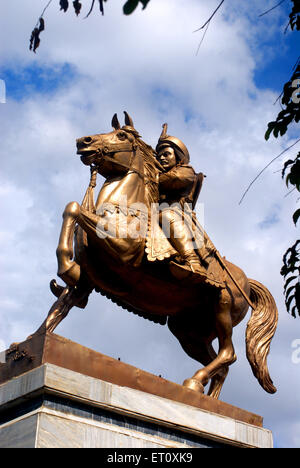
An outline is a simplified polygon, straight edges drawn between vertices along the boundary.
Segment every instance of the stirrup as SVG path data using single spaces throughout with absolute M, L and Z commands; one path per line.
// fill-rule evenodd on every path
M 170 261 L 170 271 L 177 279 L 181 280 L 190 279 L 198 283 L 204 283 L 207 279 L 207 274 L 204 268 L 197 262 L 187 262 L 184 264 L 175 263 L 174 261 Z

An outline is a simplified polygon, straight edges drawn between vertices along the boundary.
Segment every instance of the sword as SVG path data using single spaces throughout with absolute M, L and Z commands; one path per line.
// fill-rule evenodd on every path
M 197 219 L 196 216 L 195 212 L 191 210 L 192 215 L 192 219 L 193 219 L 197 227 L 203 232 L 205 239 L 206 240 L 208 240 L 212 247 L 212 251 L 216 258 L 219 262 L 223 269 L 224 269 L 235 285 L 246 301 L 252 309 L 256 309 L 254 305 L 248 296 L 238 283 L 225 263 L 221 255 L 216 248 L 213 243 L 204 230 Z M 189 204 L 184 204 L 187 205 Z
M 213 251 L 217 259 L 221 265 L 222 267 L 227 273 L 246 301 L 252 309 L 255 309 L 255 307 L 250 299 L 243 289 L 240 286 L 230 271 L 227 266 L 224 262 L 223 259 L 220 254 L 215 248 Z

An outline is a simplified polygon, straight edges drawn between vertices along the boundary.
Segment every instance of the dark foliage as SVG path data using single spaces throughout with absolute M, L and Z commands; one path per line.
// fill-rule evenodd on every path
M 281 98 L 282 109 L 279 113 L 275 121 L 269 122 L 265 137 L 267 141 L 272 133 L 274 137 L 282 136 L 287 132 L 289 125 L 300 122 L 300 56 L 295 66 L 294 71 L 290 79 L 284 86 Z M 284 290 L 286 307 L 288 312 L 294 317 L 298 314 L 300 317 L 300 240 L 297 240 L 295 244 L 287 250 L 283 257 L 283 266 L 281 270 L 281 274 L 285 280 Z M 282 177 L 285 179 L 287 186 L 291 185 L 300 193 L 300 151 L 294 160 L 291 159 L 285 162 L 282 172 Z M 291 0 L 293 4 L 292 10 L 289 16 L 289 25 L 292 31 L 300 31 L 300 0 Z M 292 216 L 295 227 L 300 216 L 300 209 L 297 209 Z
M 265 135 L 265 138 L 267 141 L 272 133 L 277 138 L 279 135 L 282 136 L 286 133 L 289 125 L 293 122 L 299 123 L 300 119 L 300 108 L 297 96 L 297 90 L 296 86 L 299 81 L 300 84 L 300 61 L 299 59 L 296 65 L 295 70 L 290 80 L 284 85 L 282 98 L 281 99 L 282 105 L 284 106 L 283 110 L 279 112 L 276 121 L 269 122 L 267 131 Z
M 31 34 L 30 43 L 30 49 L 35 53 L 40 44 L 40 34 L 45 28 L 45 23 L 43 15 L 53 0 L 49 0 L 40 17 L 38 21 L 39 26 L 37 25 L 33 30 Z M 143 9 L 145 9 L 150 0 L 127 0 L 123 7 L 123 12 L 125 15 L 129 15 L 134 12 L 134 11 L 140 3 Z M 70 2 L 69 0 L 58 0 L 60 9 L 62 11 L 65 13 L 69 10 Z M 78 17 L 80 15 L 82 7 L 82 3 L 78 0 L 74 0 L 72 3 L 75 13 Z M 104 16 L 104 3 L 108 0 L 97 0 L 99 7 L 100 13 Z M 91 14 L 95 6 L 96 0 L 91 0 L 89 11 L 85 17 L 86 18 Z
M 283 260 L 283 265 L 281 271 L 281 275 L 285 277 L 285 287 L 284 285 L 285 301 L 286 307 L 293 317 L 296 317 L 297 313 L 300 317 L 300 284 L 299 280 L 300 262 L 300 240 L 297 240 L 293 246 L 288 249 L 284 255 Z
M 150 0 L 127 0 L 127 1 L 123 7 L 123 13 L 126 15 L 132 14 L 140 2 L 143 6 L 142 10 L 143 9 L 145 9 Z
M 289 16 L 290 20 L 289 23 L 292 30 L 296 29 L 297 30 L 299 31 L 300 29 L 300 0 L 292 0 L 293 6 L 292 10 Z
M 74 0 L 76 1 L 73 1 L 73 5 L 75 12 L 77 16 L 79 15 L 82 7 L 82 5 L 78 0 Z
M 68 0 L 60 0 L 60 9 L 64 11 L 65 13 L 68 10 L 69 4 Z
M 39 20 L 39 25 L 35 27 L 31 34 L 30 40 L 30 44 L 29 48 L 35 53 L 36 53 L 36 49 L 39 47 L 40 43 L 40 34 L 43 30 L 44 32 L 45 26 L 44 19 L 41 17 Z

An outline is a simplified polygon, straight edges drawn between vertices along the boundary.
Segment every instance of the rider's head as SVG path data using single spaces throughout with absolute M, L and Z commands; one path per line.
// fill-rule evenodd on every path
M 176 164 L 171 167 L 173 167 L 178 164 L 189 164 L 189 153 L 186 147 L 182 141 L 175 137 L 166 134 L 167 128 L 167 124 L 164 124 L 162 133 L 159 139 L 156 148 L 156 150 L 160 163 L 161 155 L 167 152 L 171 152 L 175 156 L 176 160 Z M 166 170 L 172 169 L 171 168 Z M 172 160 L 173 162 L 173 157 Z
M 168 171 L 177 165 L 179 162 L 174 149 L 173 147 L 166 143 L 167 144 L 162 144 L 158 149 L 157 159 L 166 171 Z

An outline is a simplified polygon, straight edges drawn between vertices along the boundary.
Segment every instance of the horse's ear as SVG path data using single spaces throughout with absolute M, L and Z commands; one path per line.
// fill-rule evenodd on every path
M 112 119 L 112 127 L 116 130 L 120 129 L 121 128 L 120 124 L 118 120 L 117 114 L 115 113 Z
M 132 119 L 125 110 L 124 112 L 125 116 L 125 124 L 126 126 L 130 126 L 134 128 L 134 124 Z

